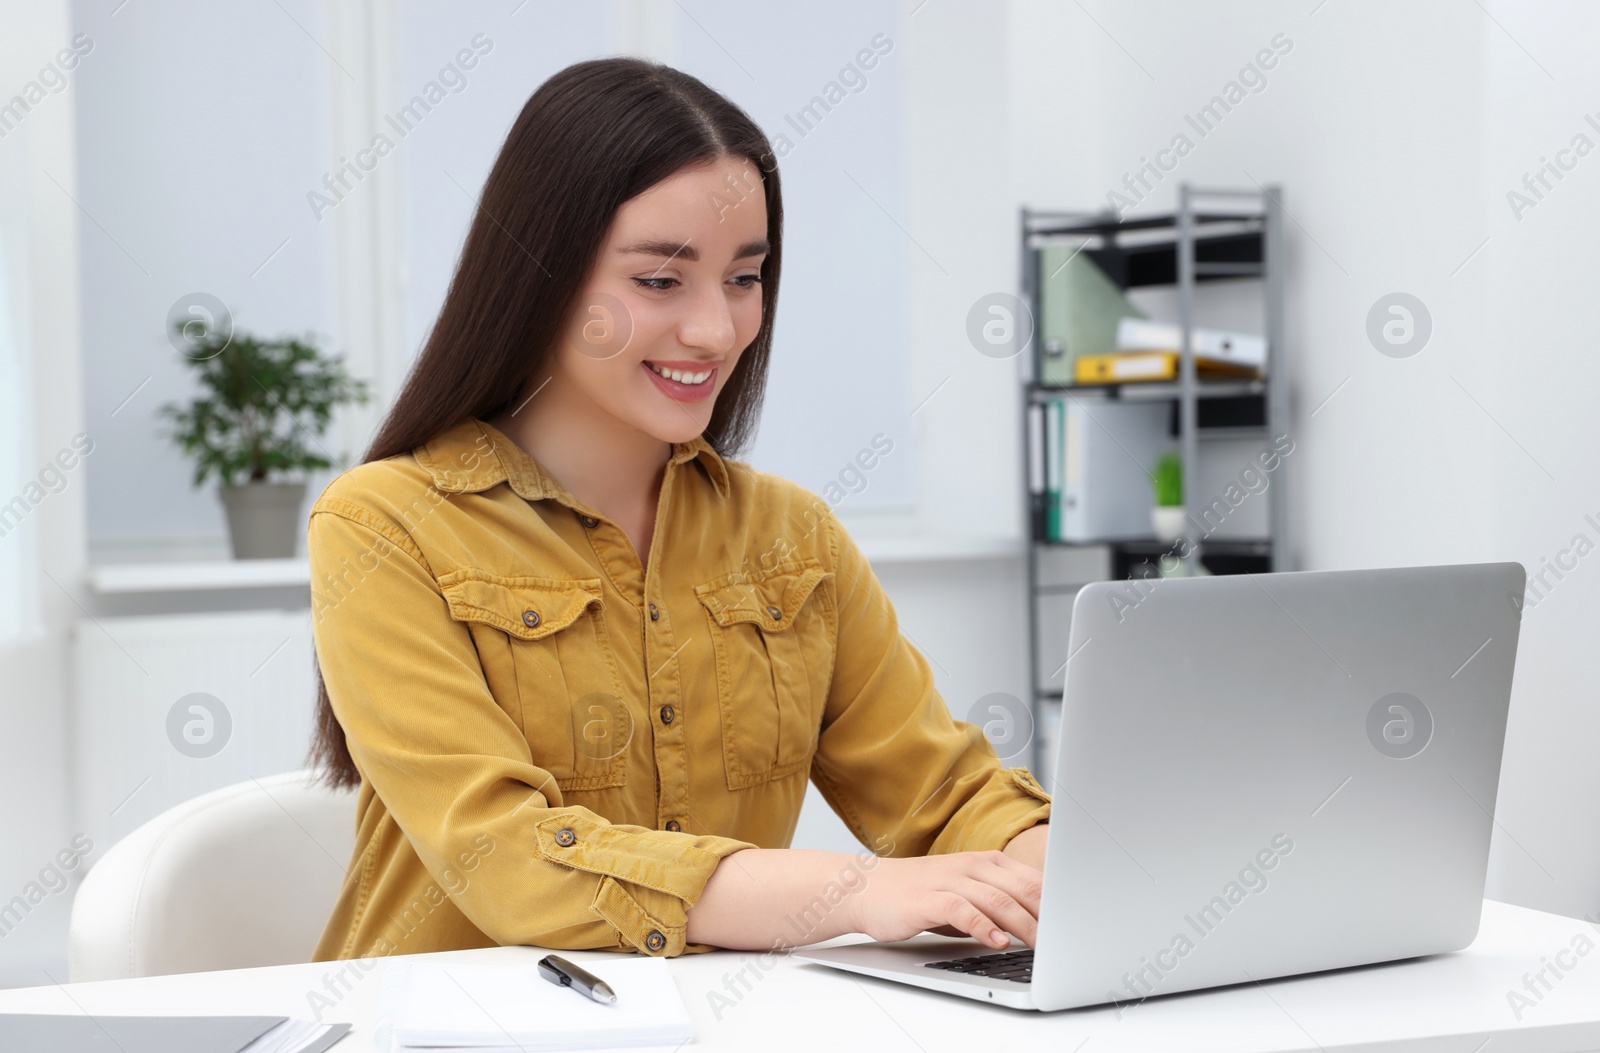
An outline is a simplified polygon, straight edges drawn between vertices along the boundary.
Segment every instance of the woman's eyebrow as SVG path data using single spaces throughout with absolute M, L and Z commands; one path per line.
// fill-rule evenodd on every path
M 700 252 L 686 241 L 681 243 L 668 239 L 648 239 L 616 249 L 617 254 L 636 254 L 658 256 L 668 259 L 680 257 L 690 262 L 699 262 Z M 740 246 L 733 257 L 737 260 L 767 254 L 770 250 L 770 242 L 763 237 Z

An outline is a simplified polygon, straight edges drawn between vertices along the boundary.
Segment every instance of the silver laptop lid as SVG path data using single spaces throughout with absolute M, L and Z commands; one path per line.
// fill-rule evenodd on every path
M 1092 583 L 1080 590 L 1074 602 L 1057 758 L 1032 997 L 1044 1009 L 1118 1001 L 1127 1012 L 1146 996 L 1458 949 L 1472 942 L 1479 921 L 1525 579 L 1520 563 L 1485 564 Z

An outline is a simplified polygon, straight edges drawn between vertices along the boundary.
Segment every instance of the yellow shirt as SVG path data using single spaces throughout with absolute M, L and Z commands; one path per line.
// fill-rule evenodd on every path
M 706 948 L 685 943 L 686 915 L 722 857 L 744 848 L 789 846 L 809 778 L 862 843 L 894 857 L 996 848 L 1048 816 L 1050 799 L 1025 769 L 1003 767 L 978 727 L 951 719 L 923 657 L 905 641 L 881 585 L 825 503 L 796 485 L 719 457 L 703 439 L 674 445 L 661 488 L 648 569 L 622 529 L 568 493 L 503 432 L 472 418 L 411 453 L 361 465 L 338 476 L 313 504 L 308 523 L 314 643 L 332 705 L 360 774 L 356 844 L 338 902 L 314 953 L 313 961 L 507 944 L 634 950 L 661 956 Z

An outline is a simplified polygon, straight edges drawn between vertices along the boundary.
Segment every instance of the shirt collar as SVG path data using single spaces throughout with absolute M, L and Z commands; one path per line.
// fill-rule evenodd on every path
M 412 452 L 418 462 L 430 475 L 438 490 L 455 493 L 481 492 L 504 481 L 525 500 L 557 499 L 568 505 L 577 503 L 570 493 L 538 464 L 530 455 L 499 430 L 478 418 L 468 418 Z M 673 443 L 668 463 L 676 466 L 697 458 L 720 496 L 728 496 L 729 478 L 725 462 L 702 435 L 685 442 Z

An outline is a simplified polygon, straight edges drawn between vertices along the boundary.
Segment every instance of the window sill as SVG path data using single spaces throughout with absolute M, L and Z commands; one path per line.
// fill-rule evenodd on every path
M 88 574 L 90 586 L 101 595 L 309 587 L 309 566 L 304 556 L 282 559 L 157 561 L 110 563 L 91 566 Z M 1004 559 L 1019 557 L 1023 552 L 1019 539 L 992 536 L 891 531 L 867 532 L 852 536 L 870 563 L 879 564 Z
M 309 586 L 309 566 L 303 557 L 275 559 L 141 562 L 94 565 L 88 571 L 89 583 L 100 594 L 156 593 Z
M 913 531 L 876 533 L 869 530 L 852 531 L 851 537 L 871 564 L 984 560 L 1018 558 L 1023 555 L 1022 543 L 1019 538 L 1010 537 Z

